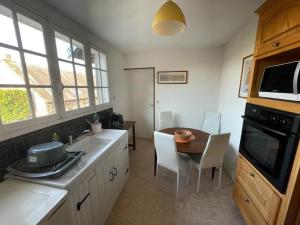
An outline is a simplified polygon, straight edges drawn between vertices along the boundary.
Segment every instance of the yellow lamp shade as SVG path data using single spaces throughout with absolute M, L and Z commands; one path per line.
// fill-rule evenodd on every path
M 182 11 L 179 7 L 178 5 L 171 1 L 167 1 L 158 11 L 155 16 L 152 23 L 152 29 L 154 33 L 161 35 L 173 35 L 178 33 L 184 31 L 184 30 L 186 26 L 186 22 L 185 17 Z

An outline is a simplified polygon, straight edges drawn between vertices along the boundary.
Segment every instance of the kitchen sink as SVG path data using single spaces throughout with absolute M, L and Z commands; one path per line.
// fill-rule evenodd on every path
M 83 151 L 87 154 L 89 154 L 96 151 L 100 151 L 112 141 L 112 139 L 108 138 L 103 138 L 92 136 L 87 136 L 81 140 L 74 143 L 66 148 L 67 151 L 73 151 L 71 152 L 78 151 Z

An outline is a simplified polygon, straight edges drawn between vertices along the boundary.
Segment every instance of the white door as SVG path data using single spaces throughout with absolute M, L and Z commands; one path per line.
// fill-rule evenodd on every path
M 136 137 L 152 139 L 153 133 L 153 122 L 154 108 L 153 75 L 153 69 L 134 69 L 132 70 L 126 70 L 126 74 L 128 78 L 129 90 L 129 120 L 133 120 L 136 121 Z

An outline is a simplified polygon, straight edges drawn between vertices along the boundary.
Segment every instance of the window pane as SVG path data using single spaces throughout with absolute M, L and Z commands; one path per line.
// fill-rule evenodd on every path
M 65 110 L 68 111 L 76 109 L 78 109 L 77 97 L 76 93 L 76 89 L 74 88 L 64 88 L 63 92 L 64 100 Z
M 86 71 L 84 66 L 75 65 L 76 77 L 77 81 L 77 85 L 80 86 L 87 86 L 87 80 Z
M 78 90 L 79 102 L 80 108 L 88 107 L 90 105 L 89 102 L 88 89 L 86 88 L 79 88 Z
M 65 62 L 59 61 L 59 65 L 61 81 L 62 82 L 64 86 L 75 86 L 75 79 L 73 69 L 73 65 L 71 63 L 67 63 Z
M 45 54 L 45 45 L 43 33 L 43 28 L 41 24 L 20 14 L 18 14 L 18 22 L 23 48 L 29 50 L 44 54 Z
M 100 70 L 93 69 L 92 73 L 93 71 L 93 82 L 95 87 L 101 87 L 100 71 Z
M 7 8 L 1 5 L 0 6 L 0 19 L 1 29 L 2 31 L 0 37 L 0 42 L 11 45 L 16 46 L 18 46 L 15 30 L 12 17 L 12 11 Z
M 57 54 L 58 58 L 67 60 L 72 61 L 71 51 L 70 40 L 67 36 L 64 35 L 59 33 L 60 32 L 55 32 L 55 38 L 56 42 Z
M 106 55 L 102 53 L 100 53 L 100 57 L 101 69 L 103 70 L 107 70 L 107 62 Z
M 25 84 L 24 79 L 23 71 L 22 69 L 20 55 L 18 51 L 17 51 L 2 47 L 0 47 L 0 84 Z
M 101 88 L 96 88 L 94 89 L 95 97 L 95 104 L 98 105 L 102 104 L 103 103 L 102 98 L 102 93 Z
M 108 76 L 106 71 L 101 71 L 101 78 L 102 86 L 104 87 L 108 87 Z
M 108 88 L 102 88 L 103 98 L 103 103 L 109 103 L 109 92 Z
M 6 124 L 19 121 L 30 119 L 32 116 L 29 103 L 28 98 L 27 92 L 25 88 L 0 88 L 0 116 L 3 124 Z
M 91 55 L 92 67 L 97 68 L 101 69 L 100 68 L 100 62 L 99 55 L 98 51 L 97 51 L 93 49 L 91 49 Z
M 27 53 L 25 53 L 24 56 L 25 56 L 26 66 L 30 84 L 33 85 L 49 85 L 51 84 L 50 79 L 48 65 L 47 59 L 44 57 L 39 56 Z
M 36 116 L 36 117 L 40 117 L 50 115 L 55 113 L 55 108 L 53 98 L 52 88 L 32 88 L 31 91 L 34 105 Z
M 73 43 L 72 49 L 73 47 L 73 53 L 74 61 L 81 64 L 85 64 L 85 60 L 84 49 L 83 44 L 74 40 L 72 40 L 72 45 Z

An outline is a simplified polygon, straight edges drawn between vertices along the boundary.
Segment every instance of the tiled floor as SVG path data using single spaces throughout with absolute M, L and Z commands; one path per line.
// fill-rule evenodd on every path
M 202 178 L 199 195 L 196 191 L 197 174 L 195 169 L 191 171 L 191 180 L 189 184 L 186 184 L 185 177 L 181 177 L 179 196 L 179 201 L 176 200 L 176 175 L 164 170 L 160 170 L 158 181 L 153 175 L 153 145 L 152 141 L 138 138 L 136 151 L 130 151 L 130 176 L 127 183 L 116 204 L 107 222 L 107 225 L 242 225 L 244 224 L 237 208 L 236 208 L 232 199 L 232 182 L 226 173 L 223 174 L 222 187 L 220 191 L 218 190 L 217 175 L 215 179 L 211 181 L 210 174 L 210 170 L 204 172 Z

